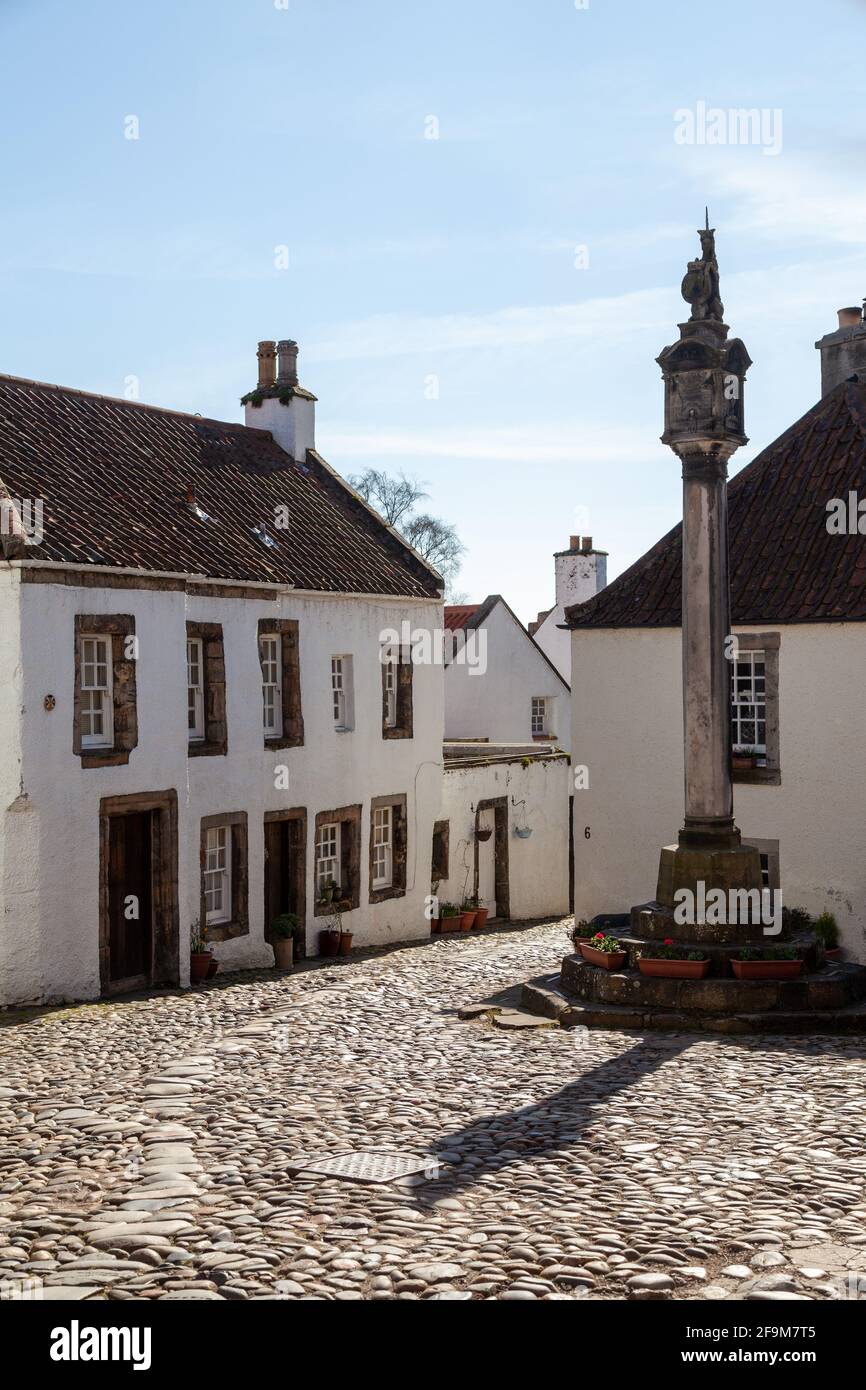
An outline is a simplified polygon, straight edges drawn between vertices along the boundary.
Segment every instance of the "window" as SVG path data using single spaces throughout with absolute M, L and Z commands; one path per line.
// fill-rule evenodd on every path
M 533 736 L 545 736 L 547 732 L 547 701 L 545 697 L 531 697 L 531 732 Z
M 388 739 L 411 738 L 413 734 L 413 665 L 411 647 L 385 643 L 380 649 L 380 661 L 382 668 L 382 737 Z
M 352 657 L 345 655 L 331 657 L 331 691 L 333 720 L 335 729 L 346 732 L 354 727 L 354 716 L 352 666 Z
M 188 739 L 193 740 L 203 740 L 205 735 L 204 706 L 203 644 L 200 638 L 187 639 L 187 679 L 188 701 Z
M 208 925 L 224 923 L 231 920 L 231 859 L 230 830 L 228 826 L 222 825 L 207 830 L 205 844 L 204 889 L 206 909 L 206 921 Z
M 82 747 L 110 747 L 113 743 L 112 675 L 110 638 L 85 635 L 81 639 L 81 680 L 80 685 L 81 741 Z
M 392 884 L 392 854 L 393 850 L 392 833 L 392 807 L 386 805 L 373 810 L 373 837 L 371 882 L 374 889 L 389 888 Z
M 258 621 L 258 651 L 262 682 L 263 720 L 263 735 L 265 744 L 270 748 L 303 746 L 304 730 L 301 702 L 299 638 L 299 625 L 296 619 L 268 619 Z
M 226 755 L 227 751 L 226 681 L 222 625 L 215 623 L 186 622 L 188 713 L 188 756 Z
M 77 615 L 74 620 L 73 752 L 81 759 L 82 769 L 126 764 L 138 741 L 135 618 L 131 615 Z
M 765 685 L 765 653 L 761 650 L 741 651 L 732 663 L 732 744 L 736 751 L 747 749 L 766 754 Z
M 780 751 L 780 712 L 779 691 L 781 638 L 778 632 L 736 633 L 736 644 L 731 663 L 731 744 L 733 753 L 739 755 L 732 769 L 732 777 L 735 782 L 781 784 Z
M 384 706 L 383 713 L 384 725 L 387 730 L 395 727 L 397 720 L 397 663 L 389 658 L 383 665 L 383 688 Z
M 282 705 L 282 677 L 281 638 L 279 634 L 270 634 L 259 637 L 260 659 L 262 674 L 263 726 L 265 738 L 270 740 L 281 737 L 283 730 Z
M 340 839 L 340 823 L 331 821 L 318 827 L 316 837 L 315 880 L 317 898 L 319 899 L 333 881 L 339 890 L 341 886 Z
M 321 812 L 316 815 L 314 877 L 315 898 L 314 915 L 320 916 L 327 915 L 333 910 L 331 904 L 321 902 L 322 892 L 332 879 L 337 884 L 343 911 L 358 908 L 360 901 L 361 806 L 357 804 Z
M 248 833 L 246 812 L 215 814 L 202 819 L 200 837 L 200 920 L 207 925 L 209 938 L 218 941 L 249 933 L 248 893 Z
M 404 793 L 372 798 L 371 807 L 369 857 L 369 899 L 372 903 L 404 895 L 406 890 L 407 834 L 406 797 Z

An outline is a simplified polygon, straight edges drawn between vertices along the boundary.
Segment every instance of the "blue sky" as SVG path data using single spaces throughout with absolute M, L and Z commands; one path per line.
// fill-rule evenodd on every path
M 812 405 L 820 392 L 815 339 L 836 326 L 836 309 L 866 296 L 863 83 L 866 6 L 858 0 L 730 0 L 724 7 L 692 0 L 593 0 L 581 11 L 572 0 L 287 0 L 150 0 L 142 7 L 105 0 L 0 0 L 2 195 L 0 230 L 0 370 L 121 396 L 133 375 L 146 402 L 240 420 L 239 396 L 254 384 L 256 340 L 292 336 L 301 344 L 301 381 L 319 396 L 317 446 L 342 473 L 378 465 L 426 480 L 434 511 L 456 523 L 469 550 L 458 585 L 472 600 L 500 590 L 524 620 L 552 602 L 552 552 L 581 530 L 610 552 L 610 575 L 625 568 L 679 518 L 680 484 L 676 459 L 660 445 L 663 394 L 655 358 L 687 313 L 678 288 L 708 201 L 717 239 L 726 320 L 754 357 L 745 398 L 750 446 L 734 458 L 737 468 Z M 760 144 L 677 144 L 675 112 L 698 105 L 781 111 L 782 150 L 769 155 Z M 139 139 L 124 138 L 127 117 L 138 118 Z M 288 246 L 288 270 L 274 263 L 280 246 Z

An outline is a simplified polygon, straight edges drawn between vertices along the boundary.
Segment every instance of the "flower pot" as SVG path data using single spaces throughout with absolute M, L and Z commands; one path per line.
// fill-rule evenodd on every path
M 605 953 L 581 941 L 579 949 L 583 959 L 589 963 L 610 971 L 620 970 L 626 959 L 626 951 Z
M 351 950 L 353 938 L 353 933 L 344 932 L 339 934 L 338 947 L 338 954 L 341 956 L 348 956 Z
M 282 971 L 289 971 L 293 969 L 293 937 L 283 938 L 274 938 L 271 943 L 275 959 L 275 968 Z
M 827 960 L 838 960 L 842 958 L 844 954 L 844 948 L 840 947 L 835 947 L 833 948 L 826 948 L 824 953 Z
M 461 914 L 460 921 L 460 929 L 466 933 L 471 930 L 475 921 L 476 914 L 476 910 L 466 910 Z
M 485 926 L 489 913 L 489 909 L 485 907 L 476 910 L 474 926 L 477 930 Z
M 206 979 L 212 979 L 218 972 L 219 968 L 219 963 L 216 958 L 212 955 Z
M 431 918 L 430 923 L 430 928 L 431 934 L 440 934 L 442 930 L 442 918 Z
M 515 834 L 518 838 L 527 839 L 532 835 L 532 829 L 529 827 L 515 827 Z
M 699 961 L 653 958 L 647 958 L 641 957 L 638 962 L 640 973 L 646 976 L 661 978 L 703 979 L 708 974 L 711 962 L 709 958 Z
M 460 929 L 461 919 L 461 914 L 454 914 L 440 918 L 440 930 L 444 933 L 452 933 Z
M 337 931 L 327 930 L 319 931 L 319 952 L 321 956 L 332 957 L 338 955 L 340 940 L 340 933 Z
M 190 958 L 190 977 L 191 981 L 198 982 L 205 980 L 209 977 L 211 963 L 214 959 L 211 951 L 200 953 L 191 953 Z
M 735 978 L 746 980 L 784 980 L 797 978 L 801 973 L 803 964 L 802 960 L 754 960 L 742 961 L 732 957 L 731 964 Z

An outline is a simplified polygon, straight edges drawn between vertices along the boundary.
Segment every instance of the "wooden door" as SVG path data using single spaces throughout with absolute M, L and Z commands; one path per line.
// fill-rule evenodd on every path
M 108 845 L 109 977 L 110 983 L 128 982 L 130 987 L 150 984 L 152 977 L 153 936 L 152 812 L 112 815 L 109 820 Z

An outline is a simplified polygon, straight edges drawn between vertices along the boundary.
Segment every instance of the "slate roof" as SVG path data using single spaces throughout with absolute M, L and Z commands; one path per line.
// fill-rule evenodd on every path
M 25 547 L 22 558 L 201 575 L 220 579 L 286 584 L 320 591 L 436 597 L 443 586 L 441 579 L 346 486 L 317 453 L 310 451 L 303 464 L 296 464 L 266 431 L 0 374 L 0 485 L 13 499 L 44 499 L 43 542 Z M 275 526 L 275 506 L 288 506 L 288 530 Z M 263 526 L 273 546 L 252 532 Z M 203 519 L 188 501 L 190 495 L 209 519 Z
M 866 536 L 833 535 L 827 532 L 827 503 L 855 491 L 866 499 L 866 383 L 854 380 L 838 385 L 729 482 L 729 561 L 733 623 L 794 623 L 866 620 Z M 567 625 L 573 628 L 665 627 L 681 625 L 681 525 L 676 526 L 639 560 L 596 596 L 565 611 Z

